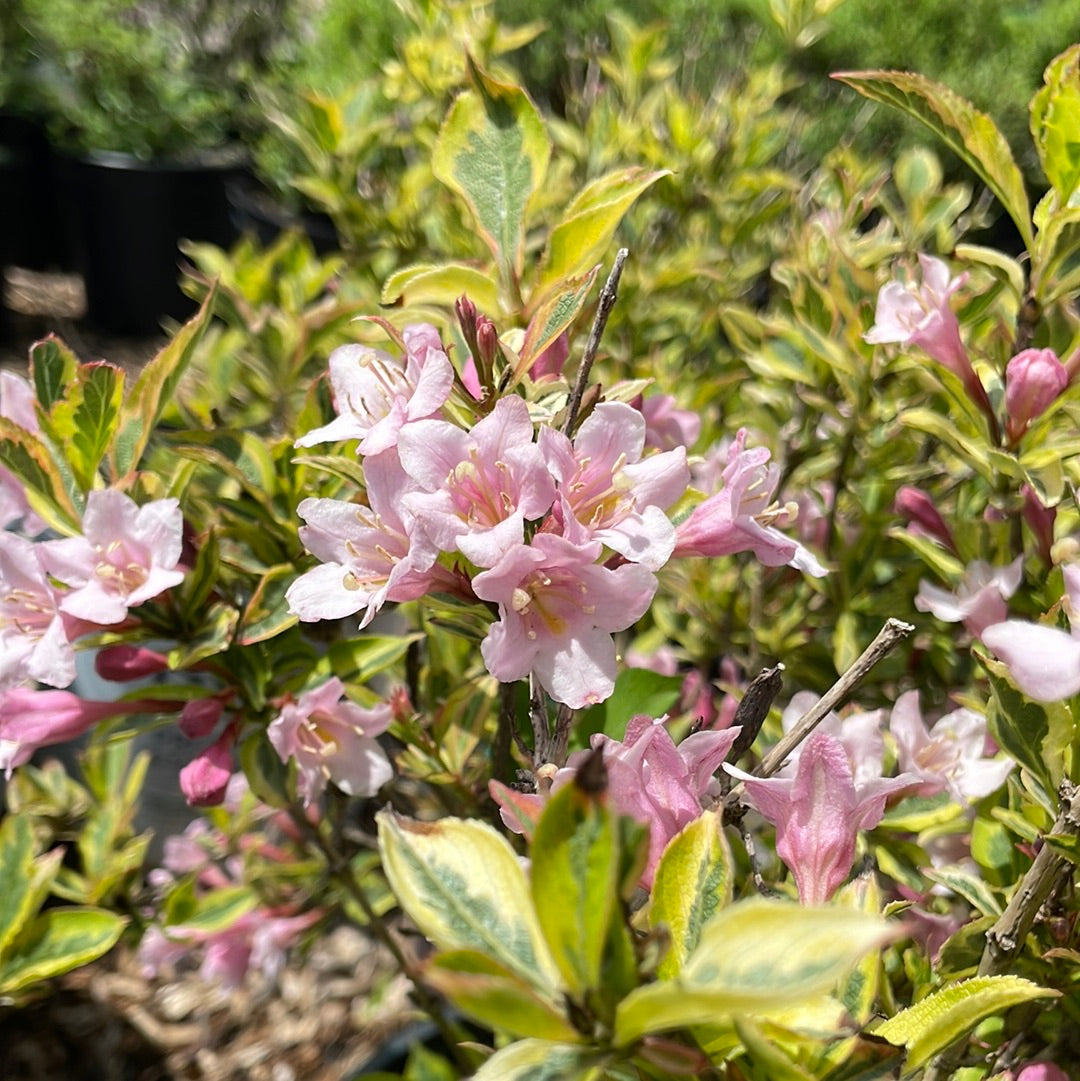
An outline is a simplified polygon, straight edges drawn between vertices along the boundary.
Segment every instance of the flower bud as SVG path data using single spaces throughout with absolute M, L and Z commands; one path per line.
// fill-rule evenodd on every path
M 1052 349 L 1028 349 L 1014 356 L 1007 365 L 1005 376 L 1005 404 L 1007 415 L 1007 430 L 1010 440 L 1017 441 L 1033 420 L 1041 416 L 1068 385 L 1070 375 Z
M 210 735 L 217 724 L 223 711 L 223 704 L 219 698 L 211 697 L 192 700 L 185 704 L 180 714 L 178 722 L 181 731 L 188 739 L 200 739 Z
M 1030 485 L 1023 485 L 1022 490 L 1024 501 L 1022 508 L 1022 516 L 1035 540 L 1038 554 L 1046 566 L 1052 566 L 1051 550 L 1054 543 L 1054 530 L 1056 518 L 1056 508 L 1044 506 Z
M 534 381 L 546 376 L 557 377 L 562 374 L 564 366 L 569 354 L 569 347 L 568 334 L 564 331 L 536 358 L 530 369 L 530 375 Z
M 179 774 L 180 787 L 188 804 L 195 807 L 220 805 L 223 801 L 233 769 L 232 743 L 234 735 L 228 728 L 219 739 L 194 758 Z
M 95 657 L 94 664 L 97 675 L 103 679 L 118 682 L 125 682 L 157 674 L 168 669 L 168 659 L 162 654 L 147 648 L 122 643 L 101 649 Z
M 951 531 L 929 496 L 920 489 L 910 486 L 902 486 L 897 492 L 894 504 L 895 512 L 905 519 L 912 531 L 934 539 L 948 549 L 955 551 L 955 546 Z

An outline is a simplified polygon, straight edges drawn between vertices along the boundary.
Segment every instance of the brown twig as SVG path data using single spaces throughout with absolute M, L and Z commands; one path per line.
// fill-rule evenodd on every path
M 600 294 L 595 317 L 580 365 L 576 382 L 568 402 L 564 430 L 567 435 L 572 434 L 575 426 L 582 399 L 589 380 L 592 366 L 611 311 L 617 299 L 617 290 L 624 264 L 629 255 L 628 249 L 622 247 L 617 253 L 611 272 Z

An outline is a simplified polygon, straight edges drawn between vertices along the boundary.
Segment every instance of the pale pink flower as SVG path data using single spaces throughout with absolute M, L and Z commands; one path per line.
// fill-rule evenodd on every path
M 676 546 L 672 556 L 713 556 L 728 555 L 749 550 L 766 566 L 791 565 L 815 577 L 824 576 L 827 572 L 804 546 L 781 533 L 775 526 L 791 524 L 796 514 L 796 506 L 790 503 L 780 506 L 771 502 L 778 478 L 775 470 L 767 467 L 771 452 L 765 447 L 745 448 L 747 431 L 740 429 L 728 453 L 728 463 L 723 472 L 722 488 L 699 504 L 676 528 Z
M 38 748 L 57 744 L 76 738 L 94 727 L 104 719 L 160 709 L 164 703 L 144 701 L 90 701 L 65 690 L 36 690 L 26 687 L 12 687 L 0 692 L 0 769 L 10 776 L 12 769 L 27 762 Z
M 1015 1077 L 1015 1081 L 1069 1081 L 1069 1074 L 1061 1067 L 1055 1063 L 1046 1061 L 1030 1063 L 1021 1068 Z
M 955 592 L 945 590 L 925 580 L 921 580 L 914 604 L 919 611 L 929 612 L 944 622 L 961 622 L 973 636 L 979 637 L 988 626 L 1004 621 L 1007 616 L 1006 600 L 1014 594 L 1020 583 L 1023 572 L 1023 557 L 1019 557 L 1005 567 L 996 568 L 981 560 L 970 562 L 965 569 L 963 581 Z
M 728 764 L 724 768 L 733 776 L 744 781 L 747 801 L 776 827 L 776 853 L 794 875 L 802 904 L 810 905 L 824 904 L 847 878 L 854 861 L 858 831 L 874 828 L 883 818 L 887 796 L 911 786 L 912 777 L 876 778 L 857 785 L 847 753 L 838 739 L 827 732 L 814 731 L 801 749 L 794 777 L 756 778 Z
M 61 611 L 92 624 L 109 625 L 124 621 L 129 610 L 181 583 L 185 573 L 178 568 L 182 547 L 183 520 L 177 499 L 170 498 L 153 501 L 141 506 L 116 489 L 93 491 L 88 495 L 81 536 L 42 543 L 41 560 L 51 574 L 67 587 L 60 600 Z
M 392 777 L 392 768 L 385 753 L 373 737 L 385 731 L 392 719 L 391 707 L 386 702 L 368 710 L 346 700 L 341 680 L 335 677 L 315 689 L 305 692 L 294 702 L 286 704 L 269 726 L 268 737 L 283 762 L 295 759 L 299 770 L 298 791 L 307 806 L 320 796 L 328 780 L 350 796 L 372 796 Z
M 538 447 L 533 441 L 533 426 L 525 400 L 514 395 L 499 400 L 492 411 L 468 432 L 441 420 L 418 421 L 402 431 L 397 446 L 402 468 L 416 484 L 401 500 L 439 550 L 450 552 L 459 550 L 478 566 L 491 567 L 506 548 L 524 539 L 524 521 L 540 519 L 550 507 L 556 490 Z
M 1059 701 L 1080 692 L 1080 564 L 1070 564 L 1063 567 L 1065 586 L 1065 610 L 1071 623 L 1071 633 L 1055 627 L 1016 620 L 1005 621 L 986 628 L 981 635 L 982 640 L 1006 666 L 1013 681 L 1024 694 L 1037 701 L 1048 702 Z
M 938 719 L 929 730 L 922 718 L 917 690 L 901 694 L 892 711 L 889 726 L 897 746 L 899 768 L 920 780 L 919 793 L 930 795 L 946 790 L 954 800 L 965 805 L 988 795 L 1000 788 L 1014 767 L 1014 762 L 1007 758 L 986 758 L 987 725 L 986 718 L 968 709 L 958 709 Z
M 557 484 L 560 498 L 553 511 L 552 519 L 566 532 L 566 519 L 570 514 L 588 534 L 627 559 L 655 571 L 664 565 L 675 546 L 675 530 L 664 511 L 682 496 L 690 479 L 683 447 L 643 457 L 646 426 L 642 413 L 620 402 L 598 404 L 579 429 L 572 444 L 564 434 L 546 426 L 540 432 L 538 444 Z
M 1018 441 L 1033 420 L 1038 419 L 1069 384 L 1069 373 L 1052 349 L 1027 349 L 1011 358 L 1006 367 L 1005 380 L 1005 405 L 1007 416 L 1007 433 L 1013 442 Z
M 605 699 L 613 692 L 617 657 L 611 633 L 628 627 L 644 615 L 658 586 L 655 576 L 640 564 L 627 563 L 613 569 L 595 563 L 603 548 L 599 541 L 576 543 L 562 536 L 540 533 L 529 544 L 512 546 L 492 568 L 477 575 L 472 584 L 477 597 L 498 603 L 500 616 L 480 646 L 488 671 L 502 682 L 514 682 L 534 671 L 543 686 L 554 699 L 576 709 Z
M 696 443 L 701 431 L 702 422 L 699 413 L 679 408 L 675 396 L 662 394 L 640 398 L 636 405 L 646 421 L 645 446 L 664 451 L 682 447 L 688 450 Z
M 660 857 L 670 840 L 703 812 L 703 802 L 719 793 L 714 777 L 742 729 L 737 727 L 719 731 L 700 731 L 675 744 L 665 724 L 666 718 L 655 719 L 638 714 L 629 721 L 622 742 L 596 732 L 591 738 L 591 749 L 601 750 L 608 773 L 608 794 L 616 810 L 649 826 L 650 833 L 649 856 L 639 884 L 650 890 Z M 527 824 L 538 816 L 546 800 L 539 795 L 520 794 L 492 781 L 489 791 L 500 806 L 504 823 L 515 832 L 527 832 Z M 557 772 L 551 786 L 552 794 L 572 779 L 590 751 L 578 751 L 571 755 L 566 765 Z
M 883 776 L 884 739 L 881 730 L 884 710 L 865 711 L 853 709 L 843 716 L 832 710 L 816 725 L 815 731 L 827 732 L 839 742 L 848 757 L 856 787 Z M 782 729 L 786 734 L 820 699 L 812 691 L 800 691 L 793 696 L 781 716 Z M 797 763 L 805 743 L 797 746 L 780 772 L 781 776 L 793 776 L 797 770 Z
M 342 618 L 363 610 L 361 629 L 371 621 L 385 603 L 413 600 L 440 586 L 454 589 L 452 575 L 434 563 L 439 552 L 424 532 L 414 528 L 414 518 L 404 505 L 405 496 L 419 488 L 403 471 L 394 450 L 366 458 L 364 468 L 369 506 L 331 499 L 309 498 L 299 503 L 298 514 L 308 523 L 299 530 L 301 541 L 322 563 L 297 578 L 285 593 L 291 611 L 304 621 Z
M 75 658 L 55 591 L 39 558 L 41 545 L 7 532 L 0 532 L 0 690 L 32 679 L 58 688 L 69 685 L 75 678 Z
M 38 434 L 39 426 L 35 410 L 35 396 L 32 388 L 27 380 L 10 371 L 0 369 L 0 417 L 33 434 Z M 29 536 L 35 536 L 45 530 L 45 524 L 31 510 L 26 497 L 25 485 L 8 470 L 0 465 L 0 530 L 18 521 L 22 520 L 22 532 Z
M 295 442 L 297 446 L 306 447 L 321 443 L 359 439 L 358 453 L 365 455 L 377 454 L 394 446 L 401 428 L 407 423 L 436 415 L 445 403 L 453 386 L 454 373 L 435 328 L 427 324 L 412 324 L 402 331 L 407 353 L 404 358 L 395 358 L 381 350 L 358 344 L 343 345 L 332 352 L 328 363 L 337 416 L 330 424 L 307 433 Z

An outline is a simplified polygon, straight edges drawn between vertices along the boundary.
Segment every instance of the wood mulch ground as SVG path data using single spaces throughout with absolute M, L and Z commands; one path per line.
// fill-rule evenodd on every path
M 395 973 L 390 959 L 356 928 L 340 927 L 318 941 L 306 955 L 293 954 L 273 985 L 254 973 L 241 988 L 229 992 L 202 980 L 194 966 L 181 966 L 148 980 L 129 948 L 119 947 L 102 960 L 54 982 L 55 993 L 16 1010 L 0 1002 L 0 1081 L 348 1081 L 386 1040 L 412 1019 L 406 981 Z M 53 333 L 59 335 L 84 361 L 103 359 L 137 370 L 166 343 L 166 336 L 134 340 L 105 337 L 84 326 L 85 297 L 79 276 L 6 268 L 3 283 L 7 322 L 0 340 L 0 366 L 24 371 L 31 343 Z

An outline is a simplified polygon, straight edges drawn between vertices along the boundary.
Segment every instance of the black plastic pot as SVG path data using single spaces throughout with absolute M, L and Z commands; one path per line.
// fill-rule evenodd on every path
M 16 265 L 36 270 L 70 269 L 72 257 L 62 217 L 58 212 L 57 163 L 43 128 L 40 124 L 23 116 L 0 111 L 0 205 L 3 209 L 3 226 L 0 230 L 0 266 Z
M 64 185 L 70 226 L 76 240 L 77 266 L 85 278 L 88 321 L 100 330 L 113 334 L 139 336 L 157 333 L 164 318 L 185 319 L 195 310 L 194 302 L 180 291 L 180 239 L 210 242 L 227 248 L 239 235 L 231 221 L 225 189 L 228 180 L 243 171 L 243 154 L 223 152 L 184 162 L 147 162 L 122 153 L 99 152 L 68 160 Z
M 314 212 L 294 213 L 282 205 L 261 185 L 250 176 L 236 176 L 227 183 L 227 193 L 233 224 L 239 232 L 252 235 L 265 247 L 272 245 L 281 233 L 288 230 L 298 230 L 306 234 L 317 254 L 324 256 L 341 251 L 341 244 L 335 227 L 328 215 Z

